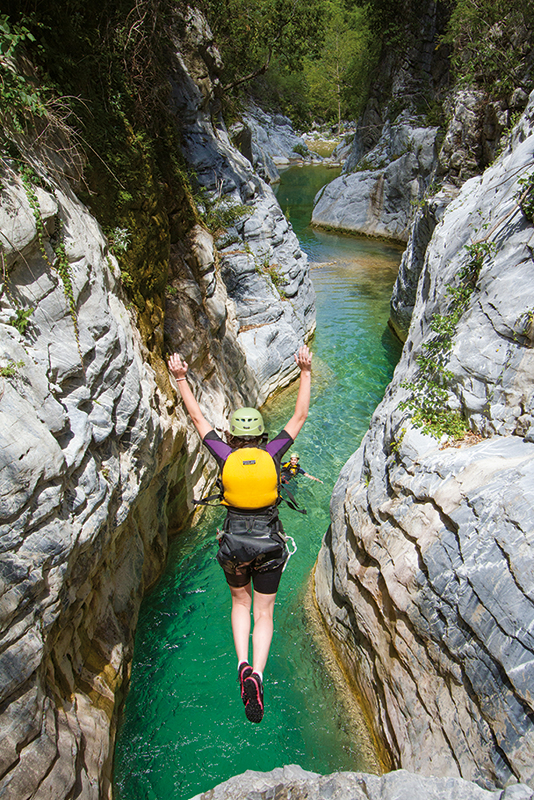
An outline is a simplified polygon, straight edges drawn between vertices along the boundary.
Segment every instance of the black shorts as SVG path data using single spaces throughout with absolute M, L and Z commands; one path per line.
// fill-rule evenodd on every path
M 239 512 L 229 509 L 219 541 L 219 550 L 216 557 L 224 571 L 228 584 L 235 588 L 247 586 L 252 578 L 255 591 L 264 594 L 276 593 L 288 554 L 283 529 L 275 508 L 258 512 Z
M 277 592 L 284 567 L 284 564 L 267 571 L 259 571 L 251 564 L 232 565 L 231 563 L 226 563 L 221 565 L 224 572 L 228 585 L 233 588 L 237 588 L 247 586 L 252 578 L 253 587 L 255 591 L 262 594 L 274 594 Z

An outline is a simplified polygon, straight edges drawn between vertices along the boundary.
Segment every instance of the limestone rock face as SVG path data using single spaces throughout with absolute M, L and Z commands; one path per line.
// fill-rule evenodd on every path
M 390 323 L 401 340 L 406 341 L 419 280 L 427 247 L 435 227 L 441 218 L 447 205 L 457 194 L 459 189 L 466 180 L 479 174 L 492 161 L 503 132 L 509 125 L 511 114 L 524 107 L 523 93 L 517 91 L 507 105 L 496 101 L 488 102 L 487 96 L 481 92 L 461 90 L 453 94 L 449 102 L 449 121 L 446 133 L 435 167 L 435 179 L 443 185 L 436 193 L 428 192 L 419 204 L 415 214 L 392 297 Z
M 245 353 L 248 365 L 258 379 L 260 404 L 271 391 L 296 376 L 293 356 L 298 346 L 309 338 L 315 328 L 315 297 L 306 255 L 301 249 L 297 238 L 282 212 L 271 188 L 255 173 L 249 160 L 232 144 L 222 119 L 214 126 L 215 102 L 206 99 L 206 77 L 203 92 L 189 79 L 190 72 L 202 72 L 203 54 L 195 47 L 200 23 L 197 14 L 188 17 L 186 36 L 178 45 L 178 62 L 174 78 L 174 107 L 181 126 L 184 154 L 199 186 L 207 195 L 216 212 L 231 212 L 237 210 L 235 218 L 214 231 L 219 254 L 221 274 L 231 302 L 232 329 Z M 217 96 L 217 79 L 212 73 L 211 96 Z M 204 74 L 208 74 L 208 65 L 204 64 Z
M 2 199 L 0 207 L 4 271 L 0 325 L 0 392 L 1 480 L 0 525 L 2 547 L 0 612 L 2 645 L 0 660 L 2 796 L 12 798 L 28 797 L 39 788 L 41 796 L 64 797 L 78 784 L 84 797 L 103 797 L 109 790 L 111 757 L 110 732 L 114 723 L 115 692 L 123 683 L 131 650 L 131 633 L 143 589 L 155 579 L 165 555 L 167 532 L 164 504 L 156 498 L 178 479 L 179 470 L 170 463 L 186 439 L 183 413 L 172 415 L 173 400 L 158 389 L 156 373 L 144 362 L 140 338 L 121 298 L 117 265 L 97 224 L 65 185 L 35 190 L 43 228 L 39 228 L 19 177 L 7 169 L 2 176 Z M 65 282 L 65 265 L 53 254 L 61 219 L 70 285 Z M 17 311 L 30 311 L 25 332 L 16 328 Z
M 1 260 L 0 325 L 0 699 L 0 795 L 7 800 L 78 797 L 94 800 L 111 797 L 112 754 L 117 713 L 127 685 L 138 609 L 144 592 L 157 579 L 166 560 L 168 535 L 179 532 L 194 520 L 193 504 L 213 481 L 216 469 L 184 413 L 164 364 L 163 338 L 190 363 L 189 380 L 208 419 L 223 429 L 231 408 L 259 404 L 276 385 L 287 383 L 294 373 L 293 352 L 314 327 L 314 299 L 305 259 L 271 192 L 228 141 L 205 128 L 204 107 L 213 97 L 207 66 L 216 71 L 218 58 L 199 16 L 193 14 L 188 64 L 180 63 L 174 95 L 193 99 L 183 105 L 186 149 L 198 156 L 195 162 L 204 179 L 247 201 L 252 211 L 243 220 L 251 250 L 240 249 L 236 267 L 228 253 L 222 271 L 211 233 L 198 223 L 180 238 L 169 235 L 168 296 L 147 298 L 144 316 L 135 314 L 122 290 L 119 267 L 97 222 L 75 195 L 56 158 L 54 175 L 48 174 L 36 143 L 26 148 L 39 179 L 29 191 L 16 172 L 2 161 L 0 208 Z M 279 263 L 287 298 L 283 299 L 268 276 L 260 277 L 254 263 L 259 249 L 267 249 Z M 235 290 L 236 300 L 230 300 L 220 272 L 229 273 L 237 286 L 253 287 L 253 301 L 247 314 L 248 290 Z
M 407 241 L 414 214 L 414 206 L 423 196 L 436 160 L 436 142 L 437 128 L 420 127 L 416 119 L 406 114 L 398 118 L 394 124 L 385 123 L 378 144 L 360 160 L 351 172 L 349 162 L 345 165 L 344 173 L 321 190 L 315 199 L 312 221 L 314 225 Z
M 409 335 L 393 379 L 361 445 L 341 473 L 331 501 L 332 526 L 320 552 L 316 574 L 316 597 L 346 665 L 353 671 L 396 765 L 425 775 L 460 776 L 490 788 L 518 781 L 534 786 L 534 662 L 532 577 L 534 573 L 532 506 L 534 457 L 533 416 L 534 371 L 531 322 L 534 299 L 533 228 L 516 203 L 521 179 L 531 172 L 534 152 L 534 101 L 534 95 L 503 156 L 480 177 L 469 180 L 441 213 L 426 250 Z M 471 260 L 473 243 L 483 243 L 480 271 L 467 308 L 452 333 L 448 358 L 450 405 L 464 411 L 474 433 L 457 446 L 444 448 L 436 439 L 411 426 L 409 412 L 398 408 L 408 394 L 402 383 L 414 379 L 423 344 L 436 337 L 431 328 L 435 313 L 447 315 L 452 299 L 447 287 L 457 285 L 459 273 Z
M 113 740 L 117 714 L 132 656 L 132 637 L 143 592 L 157 579 L 166 558 L 168 534 L 182 529 L 192 518 L 192 499 L 202 495 L 215 470 L 177 402 L 160 355 L 147 352 L 121 289 L 118 266 L 97 223 L 68 187 L 42 174 L 48 189 L 36 187 L 30 198 L 16 172 L 3 171 L 0 210 L 3 274 L 0 314 L 0 539 L 2 551 L 0 570 L 0 684 L 1 712 L 0 793 L 6 798 L 71 796 L 74 786 L 84 799 L 110 796 Z M 176 293 L 166 315 L 167 334 L 191 364 L 191 382 L 209 419 L 220 426 L 235 402 L 247 405 L 258 401 L 259 384 L 246 365 L 245 356 L 226 324 L 226 291 L 215 270 L 212 237 L 198 226 L 171 253 L 171 276 Z M 56 255 L 60 235 L 65 248 L 66 261 Z
M 304 137 L 296 133 L 289 118 L 280 114 L 273 115 L 266 112 L 254 103 L 250 101 L 242 120 L 251 132 L 252 162 L 257 172 L 271 183 L 279 181 L 278 166 L 283 167 L 301 161 L 309 162 L 322 160 L 320 156 L 310 151 Z
M 424 261 L 426 250 L 435 229 L 449 203 L 457 195 L 458 190 L 455 186 L 447 184 L 438 192 L 426 198 L 418 206 L 410 231 L 406 248 L 403 253 L 397 278 L 394 286 L 390 303 L 390 316 L 389 323 L 401 341 L 406 341 L 417 294 L 417 288 Z
M 279 800 L 350 800 L 393 800 L 409 798 L 413 800 L 531 800 L 534 794 L 528 786 L 517 784 L 503 791 L 487 791 L 473 783 L 457 778 L 423 777 L 401 770 L 379 776 L 362 773 L 342 772 L 324 776 L 304 770 L 298 766 L 290 765 L 264 773 L 249 770 L 239 776 L 234 777 L 211 790 L 196 796 L 193 800 L 255 800 L 259 797 L 269 799 L 275 797 Z

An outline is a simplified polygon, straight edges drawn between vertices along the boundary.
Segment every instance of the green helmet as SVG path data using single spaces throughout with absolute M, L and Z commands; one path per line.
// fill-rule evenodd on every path
M 230 421 L 230 432 L 233 436 L 240 437 L 254 437 L 262 435 L 266 431 L 261 413 L 257 410 L 253 408 L 243 408 L 235 411 L 232 415 Z

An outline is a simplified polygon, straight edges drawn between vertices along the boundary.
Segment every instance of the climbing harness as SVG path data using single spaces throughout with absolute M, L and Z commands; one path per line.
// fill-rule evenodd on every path
M 285 564 L 289 556 L 286 544 L 287 537 L 284 532 L 275 507 L 271 507 L 268 514 L 263 513 L 259 515 L 245 513 L 230 509 L 224 522 L 222 531 L 218 531 L 219 548 L 217 559 L 221 566 L 236 566 L 254 561 L 256 571 L 261 572 L 274 569 Z

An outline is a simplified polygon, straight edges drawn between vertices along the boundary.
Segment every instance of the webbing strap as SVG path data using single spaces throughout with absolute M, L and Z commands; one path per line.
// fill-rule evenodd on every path
M 280 498 L 291 508 L 296 511 L 303 514 L 307 514 L 307 509 L 302 509 L 298 506 L 297 502 L 294 497 L 290 490 L 284 484 L 280 484 Z M 282 496 L 282 492 L 286 493 L 289 499 Z

